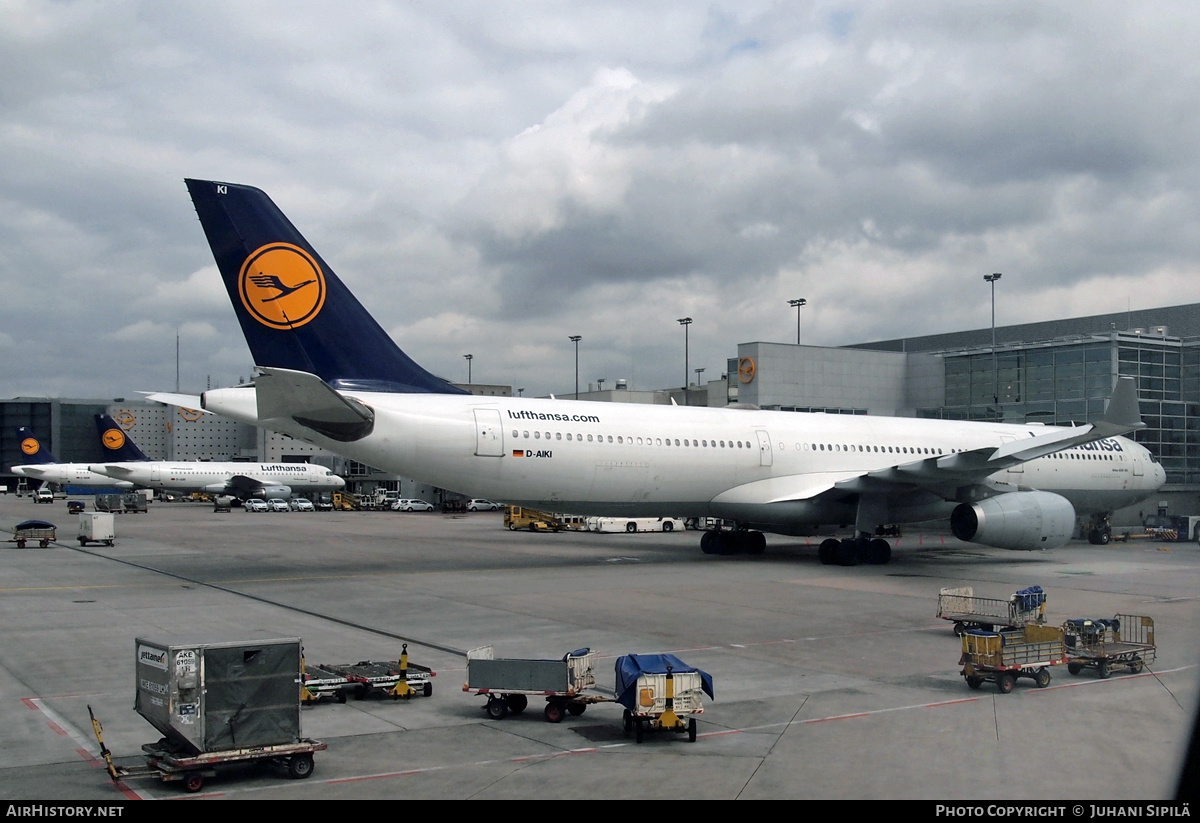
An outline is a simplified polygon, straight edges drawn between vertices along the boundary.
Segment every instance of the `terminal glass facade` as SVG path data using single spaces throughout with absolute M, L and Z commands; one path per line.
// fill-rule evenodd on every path
M 921 416 L 976 420 L 1001 420 L 1014 423 L 1039 422 L 1055 425 L 1080 424 L 1101 416 L 1117 375 L 1136 378 L 1145 430 L 1137 432 L 1134 438 L 1152 451 L 1164 466 L 1169 484 L 1200 483 L 1200 340 L 1113 332 L 1109 335 L 1082 336 L 1039 343 L 1001 345 L 993 352 L 990 347 L 945 352 L 946 398 L 943 408 L 921 410 Z

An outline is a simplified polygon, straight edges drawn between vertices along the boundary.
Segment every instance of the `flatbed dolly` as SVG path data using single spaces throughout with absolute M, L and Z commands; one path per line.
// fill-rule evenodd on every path
M 1051 683 L 1050 667 L 1066 662 L 1063 631 L 1058 627 L 1026 626 L 996 633 L 979 629 L 969 630 L 962 635 L 961 674 L 971 689 L 979 689 L 984 682 L 994 682 L 1001 694 L 1010 694 L 1019 678 L 1031 678 L 1040 689 Z
M 191 755 L 168 751 L 163 742 L 142 745 L 146 765 L 126 767 L 115 765 L 110 751 L 103 742 L 102 727 L 89 704 L 88 709 L 94 732 L 101 747 L 100 752 L 111 780 L 114 784 L 132 778 L 154 777 L 166 782 L 180 782 L 185 791 L 192 793 L 200 791 L 206 779 L 215 776 L 217 767 L 225 765 L 262 762 L 277 762 L 285 767 L 289 776 L 295 779 L 304 779 L 311 775 L 314 769 L 313 752 L 327 750 L 327 743 L 308 739 L 301 739 L 290 743 L 213 752 Z
M 301 697 L 304 702 L 315 702 L 324 696 L 334 696 L 340 703 L 345 703 L 349 693 L 360 699 L 376 693 L 381 693 L 394 699 L 408 699 L 416 695 L 431 696 L 433 692 L 432 678 L 437 674 L 429 668 L 408 662 L 407 644 L 403 644 L 399 661 L 363 661 L 353 664 L 304 665 L 304 690 Z
M 1070 674 L 1077 675 L 1087 668 L 1095 669 L 1101 679 L 1108 678 L 1115 669 L 1124 667 L 1130 673 L 1139 673 L 1156 659 L 1156 648 L 1153 618 L 1141 615 L 1116 614 L 1111 620 L 1073 619 L 1062 624 L 1066 641 L 1067 667 Z

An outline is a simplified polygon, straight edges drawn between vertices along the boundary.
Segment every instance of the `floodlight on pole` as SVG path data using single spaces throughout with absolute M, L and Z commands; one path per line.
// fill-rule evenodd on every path
M 581 335 L 572 335 L 568 337 L 575 345 L 575 390 L 574 399 L 578 400 L 579 382 L 579 343 L 581 339 Z
M 990 275 L 984 275 L 984 280 L 991 284 L 991 323 L 993 379 L 993 402 L 996 415 L 999 420 L 1000 414 L 998 392 L 998 370 L 996 350 L 995 301 L 995 284 L 1001 277 L 1002 273 L 994 273 Z
M 685 329 L 685 378 L 683 387 L 686 392 L 688 386 L 689 368 L 689 327 L 693 320 L 691 317 L 684 317 L 677 320 Z
M 808 301 L 804 298 L 800 298 L 796 299 L 792 299 L 788 301 L 789 305 L 796 308 L 797 314 L 797 319 L 796 344 L 800 346 L 801 336 L 801 308 L 806 305 Z
M 465 354 L 464 357 L 468 364 L 468 382 L 469 386 L 472 382 L 471 371 L 471 366 L 473 358 L 473 354 Z

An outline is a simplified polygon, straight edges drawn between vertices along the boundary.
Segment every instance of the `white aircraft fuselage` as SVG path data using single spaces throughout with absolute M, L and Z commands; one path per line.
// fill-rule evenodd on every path
M 719 409 L 449 395 L 342 392 L 375 412 L 373 431 L 357 441 L 339 443 L 285 417 L 260 421 L 253 387 L 206 391 L 202 402 L 208 411 L 289 434 L 383 469 L 474 496 L 580 514 L 725 518 L 784 533 L 805 533 L 805 526 L 855 522 L 855 505 L 822 494 L 840 482 L 894 466 L 933 460 L 1062 431 L 1055 427 L 881 417 L 793 413 L 730 408 Z M 940 495 L 923 489 L 891 501 L 888 521 L 903 522 L 946 517 L 958 503 L 1015 490 L 1047 490 L 1068 499 L 1079 514 L 1111 510 L 1143 499 L 1164 483 L 1164 471 L 1143 446 L 1118 435 L 1024 462 Z
M 329 491 L 344 488 L 344 481 L 325 467 L 307 463 L 262 463 L 183 461 L 145 461 L 137 462 L 94 464 L 90 468 L 106 477 L 111 484 L 114 478 L 151 489 L 188 492 L 234 493 L 233 486 L 239 479 L 250 486 L 257 485 L 266 490 L 279 490 L 279 496 L 285 496 L 290 491 Z
M 10 469 L 13 474 L 56 484 L 85 487 L 116 488 L 129 489 L 134 484 L 91 471 L 88 464 L 66 463 L 45 463 L 14 466 Z

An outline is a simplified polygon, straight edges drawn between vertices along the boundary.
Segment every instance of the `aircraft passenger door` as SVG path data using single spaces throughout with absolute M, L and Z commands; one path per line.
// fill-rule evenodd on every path
M 769 434 L 763 430 L 756 430 L 757 437 L 760 456 L 760 466 L 768 467 L 772 466 L 773 460 L 772 449 Z
M 500 413 L 497 409 L 478 409 L 474 410 L 476 429 L 476 456 L 490 456 L 499 457 L 503 455 L 502 428 Z
M 160 468 L 158 462 L 152 462 L 151 465 L 151 482 L 158 482 L 160 479 Z

